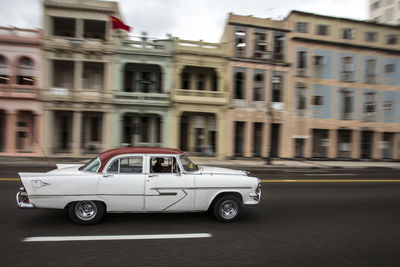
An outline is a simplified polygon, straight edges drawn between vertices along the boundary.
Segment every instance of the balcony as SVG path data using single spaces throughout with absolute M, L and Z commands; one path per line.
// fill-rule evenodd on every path
M 223 45 L 218 43 L 213 43 L 203 42 L 202 40 L 198 41 L 180 40 L 179 38 L 175 38 L 174 41 L 174 50 L 178 53 L 194 53 L 198 55 L 211 55 L 224 57 L 225 55 L 225 50 Z
M 194 90 L 182 89 L 173 89 L 171 95 L 172 101 L 182 103 L 198 104 L 215 105 L 226 105 L 228 102 L 227 97 L 227 93 L 219 91 Z
M 40 31 L 38 30 L 23 29 L 12 27 L 0 27 L 0 41 L 2 42 L 13 43 L 34 44 L 39 45 L 40 43 Z
M 35 86 L 23 85 L 13 85 L 4 84 L 0 85 L 0 97 L 3 98 L 7 98 L 26 99 L 38 99 L 39 95 L 39 88 Z
M 352 71 L 343 71 L 342 73 L 341 71 L 340 77 L 341 81 L 348 82 L 354 82 L 354 72 Z
M 164 93 L 154 93 L 132 92 L 122 92 L 118 91 L 120 92 L 115 92 L 113 95 L 113 102 L 117 104 L 135 104 L 139 105 L 158 106 L 168 106 L 169 104 L 169 99 L 168 94 Z

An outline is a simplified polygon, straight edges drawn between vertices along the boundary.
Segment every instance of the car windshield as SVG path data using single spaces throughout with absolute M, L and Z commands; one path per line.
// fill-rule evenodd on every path
M 185 171 L 198 171 L 199 169 L 199 167 L 191 161 L 191 159 L 186 155 L 181 155 L 180 158 L 182 165 Z
M 97 172 L 98 169 L 100 165 L 100 161 L 98 157 L 95 157 L 86 164 L 78 169 L 82 171 L 93 172 Z

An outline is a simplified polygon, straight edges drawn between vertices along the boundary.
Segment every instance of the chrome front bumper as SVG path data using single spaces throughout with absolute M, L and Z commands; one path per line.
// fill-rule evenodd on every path
M 31 203 L 29 203 L 29 201 L 27 193 L 24 188 L 25 187 L 21 187 L 16 195 L 17 207 L 21 209 L 33 209 L 36 207 Z

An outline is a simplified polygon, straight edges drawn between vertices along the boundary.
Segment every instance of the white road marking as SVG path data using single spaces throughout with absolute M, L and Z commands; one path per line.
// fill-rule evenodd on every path
M 114 235 L 92 236 L 52 236 L 36 237 L 32 237 L 24 238 L 22 242 L 47 242 L 70 241 L 97 241 L 101 240 L 102 241 L 107 240 L 105 241 L 112 240 L 139 240 L 162 239 L 176 239 L 199 238 L 208 238 L 213 236 L 209 233 L 192 233 L 190 234 L 168 234 L 146 235 Z
M 345 174 L 339 173 L 333 173 L 323 174 L 311 173 L 309 174 L 303 174 L 306 176 L 354 176 L 357 174 L 353 174 L 349 173 L 350 174 L 343 173 Z

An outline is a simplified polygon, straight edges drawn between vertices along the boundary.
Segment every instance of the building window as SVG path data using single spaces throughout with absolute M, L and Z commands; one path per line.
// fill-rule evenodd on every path
M 95 20 L 84 20 L 84 34 L 83 32 L 84 38 L 97 39 L 105 40 L 106 28 L 106 23 L 105 21 Z
M 297 84 L 296 87 L 296 92 L 297 100 L 296 109 L 301 111 L 306 109 L 306 86 L 303 84 Z
M 377 42 L 378 38 L 378 33 L 376 32 L 366 32 L 365 35 L 365 41 L 368 42 Z
M 277 60 L 283 60 L 284 58 L 284 52 L 283 54 L 284 46 L 284 40 L 285 38 L 284 33 L 280 32 L 275 32 L 274 37 L 274 59 Z
M 323 96 L 318 95 L 314 95 L 312 99 L 312 105 L 320 106 L 323 105 Z
M 385 73 L 391 73 L 395 72 L 395 64 L 391 63 L 393 64 L 386 64 L 385 67 Z
M 99 131 L 100 133 L 99 124 L 99 118 L 97 117 L 92 117 L 91 120 L 91 137 L 90 141 L 96 142 L 99 141 Z
M 386 44 L 390 45 L 394 45 L 398 43 L 398 35 L 392 34 L 388 35 L 387 34 L 386 43 Z
M 341 80 L 343 81 L 347 81 L 349 82 L 354 80 L 354 70 L 353 57 L 343 57 L 342 60 L 342 65 Z
M 244 99 L 244 74 L 241 72 L 237 72 L 235 75 L 235 82 L 234 87 L 235 85 L 234 92 L 234 99 Z
M 34 67 L 32 59 L 29 58 L 25 56 L 24 56 L 19 60 L 18 65 L 17 84 L 26 85 L 34 85 Z
M 183 72 L 181 77 L 182 79 L 182 89 L 190 89 L 190 74 L 186 72 Z
M 376 79 L 376 60 L 374 59 L 370 59 L 366 61 L 366 82 L 369 83 L 375 83 Z
M 351 92 L 346 90 L 342 90 L 341 92 L 342 96 L 342 104 L 343 102 L 342 110 L 342 114 L 341 119 L 346 120 L 347 120 L 351 119 L 352 107 L 352 94 Z
M 298 51 L 297 54 L 297 75 L 300 76 L 305 76 L 306 71 L 306 67 L 307 63 L 306 58 L 307 53 L 304 51 Z
M 308 23 L 306 22 L 297 22 L 296 25 L 296 31 L 299 33 L 308 33 Z
M 392 110 L 393 106 L 393 101 L 383 101 L 382 104 L 382 110 Z
M 72 18 L 53 17 L 53 23 L 52 27 L 54 36 L 69 37 L 76 37 L 76 30 L 75 32 L 76 26 L 76 20 Z
M 273 76 L 272 79 L 272 102 L 282 102 L 281 98 L 282 84 L 282 76 Z
M 98 62 L 84 62 L 83 65 L 82 84 L 82 88 L 87 89 L 101 90 L 103 89 L 104 81 L 104 63 Z
M 255 38 L 254 57 L 256 58 L 263 59 L 267 59 L 269 55 L 268 56 L 267 52 L 266 33 L 255 33 Z
M 316 32 L 317 35 L 326 36 L 330 33 L 328 33 L 329 31 L 329 26 L 327 25 L 317 25 Z
M 237 30 L 235 33 L 235 56 L 240 57 L 245 57 L 246 47 L 246 32 L 242 30 Z
M 368 115 L 375 112 L 376 110 L 375 93 L 370 92 L 365 95 L 364 113 L 367 115 Z
M 392 7 L 393 8 L 386 9 L 384 13 L 385 21 L 388 22 L 392 22 L 394 19 L 394 8 Z
M 344 28 L 342 29 L 341 30 L 341 37 L 342 39 L 346 39 L 350 40 L 355 38 L 355 29 L 349 28 Z
M 141 131 L 140 138 L 141 142 L 149 142 L 149 130 L 148 132 L 149 124 L 149 117 L 141 117 Z
M 263 101 L 263 81 L 264 79 L 262 74 L 256 74 L 254 77 L 254 85 L 253 100 L 256 101 Z
M 196 89 L 199 90 L 205 90 L 205 75 L 203 73 L 199 73 L 197 74 Z
M 0 84 L 8 84 L 9 80 L 9 69 L 7 60 L 4 56 L 0 55 Z

